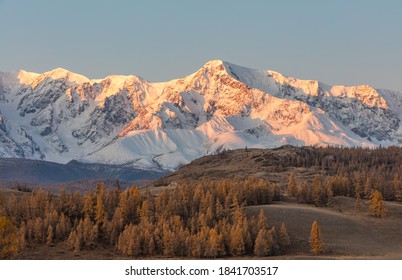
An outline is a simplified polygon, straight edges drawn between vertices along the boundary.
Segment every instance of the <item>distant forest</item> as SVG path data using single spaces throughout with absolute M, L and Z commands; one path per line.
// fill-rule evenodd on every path
M 319 207 L 325 207 L 334 196 L 345 196 L 359 199 L 372 197 L 373 192 L 381 194 L 380 199 L 401 201 L 402 149 L 397 147 L 381 148 L 373 150 L 358 148 L 314 148 L 308 147 L 298 149 L 296 154 L 279 158 L 278 172 L 288 166 L 310 168 L 314 167 L 320 171 L 313 178 L 301 181 L 295 173 L 291 173 L 282 188 L 268 180 L 253 177 L 181 182 L 170 188 L 163 188 L 157 193 L 142 191 L 135 187 L 123 190 L 118 187 L 107 190 L 102 182 L 98 183 L 96 188 L 84 194 L 77 192 L 66 193 L 63 189 L 57 196 L 43 190 L 28 192 L 18 196 L 0 194 L 0 258 L 18 258 L 19 252 L 34 244 L 46 244 L 52 246 L 59 242 L 67 242 L 73 251 L 94 250 L 99 246 L 105 246 L 120 253 L 123 258 L 134 258 L 160 256 L 169 257 L 210 258 L 234 256 L 253 255 L 260 257 L 285 254 L 292 245 L 285 223 L 278 228 L 268 224 L 263 211 L 257 216 L 247 216 L 246 206 L 268 204 L 295 196 L 299 203 L 313 204 Z
M 302 202 L 314 203 L 310 195 L 314 189 L 326 189 L 326 201 L 321 202 L 317 201 L 315 203 L 321 205 L 325 204 L 330 196 L 340 196 L 368 198 L 373 190 L 377 190 L 381 192 L 385 200 L 401 201 L 402 197 L 401 193 L 402 159 L 402 148 L 392 146 L 392 147 L 372 149 L 356 148 L 320 147 L 304 147 L 297 149 L 295 154 L 280 157 L 278 171 L 286 167 L 292 167 L 315 168 L 319 170 L 319 174 L 315 176 L 311 183 L 307 182 L 302 182 L 302 186 L 298 185 L 298 195 Z

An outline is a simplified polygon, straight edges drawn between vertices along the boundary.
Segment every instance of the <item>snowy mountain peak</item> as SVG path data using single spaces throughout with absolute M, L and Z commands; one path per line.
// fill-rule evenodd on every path
M 355 99 L 362 100 L 367 106 L 380 108 L 387 109 L 388 105 L 386 101 L 377 90 L 372 87 L 368 85 L 362 85 L 358 86 L 333 86 L 329 92 L 334 96 L 345 98 Z
M 205 68 L 209 68 L 213 69 L 218 67 L 218 68 L 224 64 L 224 61 L 220 60 L 212 60 L 205 63 L 203 67 Z
M 18 78 L 20 83 L 24 85 L 25 84 L 29 84 L 39 76 L 40 76 L 40 74 L 31 72 L 23 71 L 25 70 L 20 70 L 18 73 Z
M 40 84 L 47 80 L 51 81 L 58 80 L 63 80 L 71 84 L 80 84 L 85 83 L 91 81 L 84 76 L 77 74 L 62 68 L 57 68 L 50 71 L 41 74 L 20 70 L 18 74 L 18 78 L 22 86 L 23 85 L 28 85 L 35 88 Z
M 378 90 L 366 85 L 356 86 L 329 86 L 314 80 L 303 80 L 286 76 L 274 71 L 255 70 L 219 60 L 211 60 L 191 75 L 167 82 L 153 83 L 136 76 L 111 75 L 102 79 L 92 80 L 61 68 L 40 74 L 23 71 L 16 73 L 0 73 L 0 157 L 15 157 L 43 159 L 64 163 L 73 160 L 113 164 L 127 164 L 143 168 L 174 169 L 200 156 L 218 152 L 225 148 L 264 147 L 273 147 L 285 144 L 300 145 L 335 145 L 358 146 L 394 145 L 402 143 L 402 94 L 386 90 Z
M 193 74 L 189 76 L 198 76 L 202 75 L 206 77 L 210 77 L 216 75 L 220 73 L 225 72 L 224 62 L 220 60 L 211 60 L 205 64 L 197 71 Z
M 74 73 L 68 70 L 61 68 L 57 68 L 47 72 L 43 73 L 41 76 L 45 78 L 58 79 L 64 79 L 72 83 L 79 84 L 86 83 L 84 82 L 89 82 L 89 79 L 87 77 L 77 74 Z

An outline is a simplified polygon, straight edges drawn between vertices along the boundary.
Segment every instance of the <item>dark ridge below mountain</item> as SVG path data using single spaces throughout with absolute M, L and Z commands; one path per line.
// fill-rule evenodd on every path
M 352 176 L 354 171 L 360 172 L 374 174 L 373 176 L 383 176 L 392 182 L 393 176 L 389 170 L 401 167 L 402 148 L 394 146 L 371 149 L 358 147 L 315 147 L 311 146 L 297 147 L 288 145 L 272 149 L 249 149 L 226 150 L 218 154 L 201 157 L 180 168 L 175 172 L 154 182 L 155 186 L 165 186 L 186 181 L 217 180 L 221 179 L 255 177 L 266 179 L 283 187 L 287 185 L 289 174 L 294 172 L 300 183 L 304 180 L 309 181 L 317 174 L 331 176 L 339 172 Z
M 164 171 L 157 171 L 145 170 L 124 166 L 100 164 L 93 164 L 83 163 L 76 161 L 72 161 L 66 164 L 61 164 L 52 162 L 37 160 L 10 158 L 0 158 L 0 181 L 6 182 L 14 183 L 21 183 L 29 185 L 37 185 L 64 184 L 70 182 L 102 180 L 120 180 L 124 182 L 129 182 L 150 181 L 168 174 Z
M 270 149 L 257 149 L 253 148 L 232 150 L 226 150 L 218 154 L 205 156 L 195 160 L 188 164 L 180 168 L 175 172 L 167 176 L 156 181 L 155 185 L 168 185 L 168 184 L 194 180 L 212 180 L 232 178 L 236 177 L 243 178 L 251 176 L 265 178 L 272 182 L 280 183 L 287 182 L 288 171 L 293 170 L 295 166 L 286 166 L 285 160 L 293 157 L 300 153 L 314 151 L 314 147 L 297 147 L 289 145 L 285 145 L 278 148 Z M 300 171 L 306 178 L 318 173 L 320 169 L 315 167 L 307 168 L 300 167 Z

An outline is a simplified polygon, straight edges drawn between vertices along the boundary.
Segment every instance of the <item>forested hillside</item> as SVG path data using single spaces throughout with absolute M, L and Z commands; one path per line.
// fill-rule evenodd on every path
M 284 215 L 271 216 L 269 211 L 285 213 L 291 209 L 300 209 L 318 217 L 323 213 L 301 205 L 309 204 L 332 211 L 336 197 L 348 197 L 353 200 L 356 208 L 348 219 L 348 225 L 358 217 L 368 226 L 379 218 L 396 225 L 401 223 L 400 207 L 401 193 L 402 149 L 394 147 L 376 149 L 346 148 L 284 147 L 272 150 L 245 149 L 234 151 L 225 151 L 219 155 L 202 158 L 182 168 L 178 172 L 143 189 L 135 187 L 124 189 L 117 188 L 106 189 L 102 182 L 86 193 L 61 191 L 58 196 L 43 190 L 28 192 L 9 191 L 0 193 L 0 258 L 31 258 L 26 253 L 38 248 L 53 248 L 62 245 L 66 252 L 75 252 L 77 257 L 81 251 L 96 253 L 100 250 L 111 252 L 115 258 L 166 258 L 177 257 L 184 258 L 249 257 L 283 256 L 291 252 L 309 254 L 305 247 L 308 242 L 300 236 L 308 236 L 309 231 L 301 232 L 294 226 L 300 222 Z M 328 216 L 335 218 L 348 214 L 351 210 L 339 208 L 336 213 Z M 277 205 L 277 210 L 264 207 L 272 204 Z M 69 258 L 64 254 L 53 258 Z M 366 232 L 361 232 L 361 238 L 365 238 Z M 216 171 L 209 174 L 209 167 Z M 336 248 L 336 243 L 328 247 Z M 282 222 L 290 220 L 291 224 Z

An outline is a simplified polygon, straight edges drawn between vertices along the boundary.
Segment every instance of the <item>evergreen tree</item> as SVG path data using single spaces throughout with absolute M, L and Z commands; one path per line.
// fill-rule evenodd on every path
M 254 241 L 251 238 L 251 236 L 248 218 L 245 216 L 242 223 L 242 231 L 243 239 L 245 247 L 245 254 L 252 253 L 254 245 Z
M 291 245 L 291 241 L 289 236 L 288 233 L 287 229 L 284 223 L 282 223 L 279 230 L 279 245 L 282 250 L 287 248 Z
M 266 230 L 267 229 L 260 229 L 256 238 L 254 248 L 254 254 L 259 257 L 261 257 L 268 256 L 270 253 L 272 244 L 270 244 L 270 240 L 271 241 Z
M 303 184 L 298 185 L 298 188 L 296 196 L 299 203 L 304 203 L 311 204 L 312 202 L 311 192 L 311 188 L 308 184 L 304 179 Z
M 270 241 L 271 246 L 270 251 L 271 249 L 271 255 L 278 255 L 280 250 L 279 249 L 279 244 L 278 237 L 275 226 L 271 226 L 273 227 L 268 231 L 268 237 L 270 238 L 271 242 Z
M 49 225 L 47 232 L 46 244 L 49 246 L 53 246 L 54 235 L 54 231 L 52 225 Z
M 400 201 L 402 200 L 402 196 L 401 183 L 399 178 L 396 174 L 393 179 L 393 186 L 394 198 L 396 201 Z
M 95 221 L 97 225 L 102 224 L 106 216 L 106 213 L 103 201 L 102 196 L 100 193 L 97 197 L 97 201 L 95 211 Z
M 85 216 L 89 216 L 92 220 L 95 218 L 95 207 L 94 205 L 95 197 L 93 192 L 91 188 L 88 193 L 86 193 L 83 197 L 84 204 L 83 208 L 83 212 Z
M 374 181 L 372 177 L 373 176 L 368 176 L 366 180 L 364 191 L 366 199 L 367 197 L 368 199 L 371 193 L 372 193 L 373 187 L 373 181 Z
M 289 175 L 288 180 L 287 189 L 287 193 L 288 195 L 293 197 L 296 196 L 297 190 L 297 184 L 296 177 L 294 172 L 293 172 Z
M 193 235 L 191 242 L 191 256 L 197 257 L 199 258 L 205 256 L 205 250 L 207 246 L 208 230 L 207 228 L 204 228 L 195 235 Z
M 71 228 L 71 224 L 68 218 L 62 213 L 59 217 L 59 219 L 56 225 L 56 233 L 55 235 L 57 240 L 65 240 L 69 235 Z
M 207 246 L 205 252 L 205 256 L 208 257 L 217 258 L 215 257 L 220 256 L 223 250 L 223 247 L 222 238 L 218 233 L 216 229 L 215 228 L 209 230 L 209 234 L 207 242 Z
M 89 217 L 90 216 L 86 216 L 84 220 L 82 222 L 82 219 L 79 226 L 82 228 L 83 236 L 83 240 L 84 246 L 88 247 L 92 247 L 95 243 L 97 239 L 98 235 L 98 226 L 93 224 Z
M 233 227 L 232 228 L 231 232 L 230 245 L 230 253 L 234 256 L 240 256 L 244 254 L 245 252 L 245 244 L 243 238 L 242 230 L 240 226 L 238 225 Z
M 315 175 L 312 182 L 311 189 L 311 193 L 313 201 L 315 205 L 320 207 L 325 206 L 328 200 L 327 195 L 326 189 L 323 186 L 321 180 L 321 176 L 317 175 Z
M 18 235 L 19 237 L 19 246 L 20 250 L 24 250 L 25 249 L 27 244 L 26 235 L 26 223 L 23 221 L 20 226 Z
M 321 234 L 321 231 L 316 220 L 312 223 L 312 226 L 310 236 L 310 252 L 314 254 L 314 255 L 318 255 L 322 253 L 323 253 L 324 247 L 324 245 Z
M 171 230 L 166 226 L 163 231 L 163 254 L 167 256 L 174 256 L 175 248 L 175 237 Z
M 265 229 L 267 228 L 267 221 L 264 210 L 262 208 L 259 213 L 257 225 L 258 230 Z
M 361 196 L 359 191 L 357 191 L 356 194 L 355 206 L 358 210 L 359 209 L 362 207 Z
M 44 242 L 46 235 L 46 229 L 42 218 L 39 217 L 35 219 L 33 225 L 33 234 L 36 242 L 40 243 Z
M 19 252 L 19 241 L 17 228 L 15 226 L 9 219 L 4 216 L 0 216 L 0 259 L 2 259 L 10 257 L 17 256 Z
M 376 217 L 381 218 L 386 214 L 386 212 L 384 206 L 384 200 L 381 192 L 377 190 L 373 191 L 369 198 L 370 198 L 371 202 L 369 209 Z

